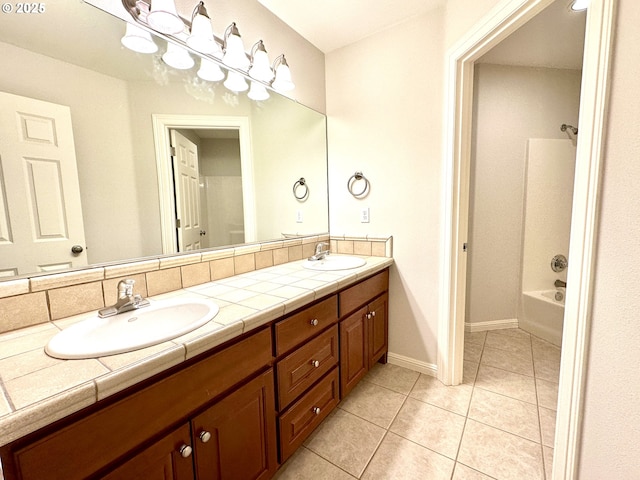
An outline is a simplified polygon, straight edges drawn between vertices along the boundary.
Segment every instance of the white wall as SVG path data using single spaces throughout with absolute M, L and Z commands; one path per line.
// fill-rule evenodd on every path
M 563 123 L 577 125 L 578 119 L 581 71 L 481 64 L 476 67 L 474 91 L 474 130 L 471 159 L 469 241 L 466 321 L 470 323 L 517 318 L 518 302 L 520 298 L 525 167 L 527 142 L 529 138 L 567 139 L 569 135 L 559 129 Z
M 541 139 L 529 139 L 528 144 L 526 166 L 525 206 L 522 257 L 522 291 L 553 290 L 556 278 L 566 282 L 568 271 L 554 272 L 551 267 L 551 260 L 555 255 L 562 254 L 568 259 L 576 152 L 573 140 Z
M 0 57 L 7 66 L 0 71 L 0 90 L 5 92 L 69 106 L 71 111 L 85 230 L 86 246 L 89 264 L 125 258 L 139 257 L 144 253 L 140 248 L 143 235 L 140 227 L 135 186 L 138 181 L 132 162 L 132 140 L 127 86 L 124 81 L 0 42 Z M 113 189 L 118 189 L 119 195 L 113 195 Z M 120 141 L 112 141 L 115 135 Z M 109 232 L 108 238 L 104 234 L 105 230 Z
M 326 55 L 329 156 L 330 228 L 331 235 L 350 234 L 393 234 L 395 266 L 391 269 L 389 349 L 391 353 L 408 357 L 425 368 L 436 363 L 437 336 L 439 261 L 439 208 L 441 197 L 441 161 L 444 10 L 436 10 Z M 371 191 L 365 199 L 355 199 L 347 192 L 347 179 L 357 171 L 362 171 L 371 183 Z M 370 207 L 370 224 L 359 223 L 361 207 Z
M 640 216 L 640 134 L 640 64 L 638 60 L 638 46 L 640 42 L 640 3 L 635 0 L 619 0 L 618 5 L 611 80 L 610 105 L 604 150 L 604 161 L 593 307 L 588 351 L 589 355 L 582 436 L 580 440 L 579 480 L 620 479 L 640 479 L 640 378 L 637 371 L 640 360 L 640 331 L 638 319 L 640 308 Z

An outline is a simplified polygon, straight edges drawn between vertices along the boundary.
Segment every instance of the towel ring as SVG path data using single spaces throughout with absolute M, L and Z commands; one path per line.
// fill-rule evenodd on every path
M 299 180 L 294 183 L 293 188 L 293 194 L 296 199 L 300 201 L 304 200 L 308 197 L 309 193 L 308 184 L 307 186 L 306 181 L 304 177 L 301 177 Z M 298 191 L 297 193 L 299 187 L 303 187 L 304 188 L 303 193 L 302 195 L 298 195 Z
M 349 179 L 347 183 L 347 187 L 350 193 L 356 198 L 361 198 L 365 197 L 368 193 L 370 186 L 370 184 L 368 180 L 362 173 L 357 171 Z M 361 181 L 359 180 L 364 180 L 364 188 L 359 192 L 354 192 L 354 187 L 356 182 Z

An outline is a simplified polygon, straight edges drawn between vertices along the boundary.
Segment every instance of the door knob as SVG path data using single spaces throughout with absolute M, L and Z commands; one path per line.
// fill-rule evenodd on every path
M 84 248 L 80 245 L 74 245 L 73 247 L 72 245 L 71 251 L 73 254 L 78 255 L 83 252 Z
M 206 235 L 206 231 L 202 230 L 200 230 L 199 233 L 200 236 L 202 236 Z

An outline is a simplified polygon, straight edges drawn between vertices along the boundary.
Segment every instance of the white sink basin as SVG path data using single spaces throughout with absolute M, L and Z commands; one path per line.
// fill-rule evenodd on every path
M 45 347 L 45 352 L 50 356 L 63 359 L 76 359 L 93 358 L 127 352 L 161 343 L 187 333 L 203 325 L 215 317 L 219 310 L 216 304 L 205 299 L 172 299 L 152 302 L 150 306 L 104 318 L 94 316 L 71 326 L 54 336 Z
M 337 255 L 329 254 L 323 260 L 312 261 L 307 259 L 303 264 L 303 267 L 311 270 L 326 271 L 346 270 L 360 267 L 366 264 L 366 260 L 363 258 L 345 255 Z

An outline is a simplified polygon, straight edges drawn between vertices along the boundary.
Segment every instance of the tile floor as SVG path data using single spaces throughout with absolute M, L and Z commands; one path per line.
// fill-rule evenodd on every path
M 466 333 L 465 344 L 464 384 L 448 388 L 434 378 L 393 365 L 376 365 L 352 392 L 338 406 L 279 471 L 277 479 L 349 480 L 358 479 L 482 480 L 489 479 L 545 480 L 550 477 L 553 449 L 560 355 L 560 349 L 519 329 Z

